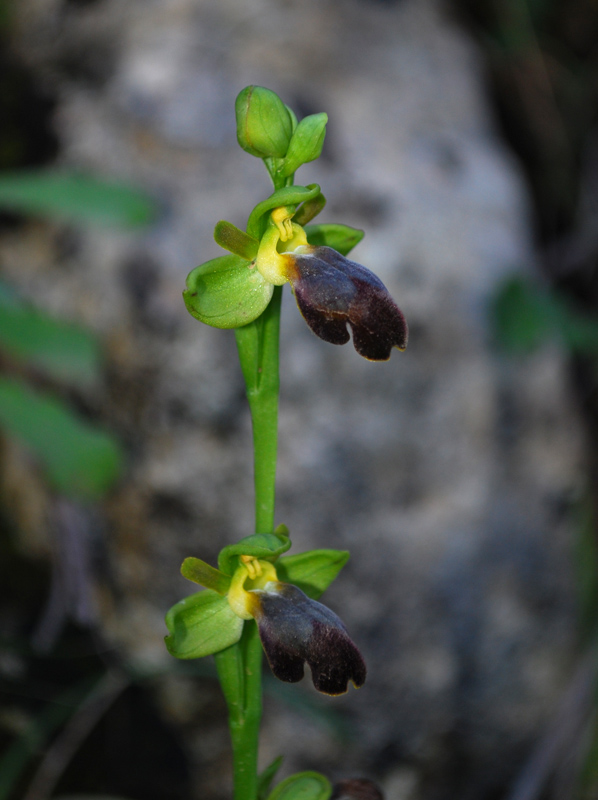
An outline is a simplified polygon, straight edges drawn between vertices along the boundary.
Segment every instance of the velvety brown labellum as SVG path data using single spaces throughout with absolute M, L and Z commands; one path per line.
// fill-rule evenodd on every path
M 379 361 L 389 359 L 393 347 L 404 350 L 407 344 L 408 330 L 405 318 L 382 282 L 368 269 L 346 258 L 330 247 L 307 246 L 298 248 L 294 253 L 285 255 L 294 263 L 290 279 L 298 306 L 307 323 L 314 333 L 324 340 L 334 344 L 344 344 L 349 340 L 348 323 L 352 330 L 354 347 L 359 354 L 370 360 Z
M 366 681 L 366 666 L 361 654 L 350 638 L 344 625 L 337 615 L 320 603 L 309 598 L 298 588 L 290 584 L 272 582 L 266 586 L 266 590 L 257 590 L 250 593 L 256 597 L 252 612 L 257 622 L 263 647 L 274 675 L 281 680 L 288 682 L 297 682 L 303 678 L 305 661 L 310 665 L 314 685 L 317 690 L 330 695 L 338 695 L 346 692 L 349 679 L 357 689 Z

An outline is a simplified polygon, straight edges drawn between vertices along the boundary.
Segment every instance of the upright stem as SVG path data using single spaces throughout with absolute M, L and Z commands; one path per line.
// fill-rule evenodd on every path
M 262 711 L 261 671 L 262 649 L 256 624 L 252 621 L 245 624 L 241 640 L 236 644 L 218 653 L 215 657 L 218 674 L 228 707 L 233 756 L 234 800 L 256 800 L 258 783 L 257 763 L 258 759 L 259 730 Z
M 275 287 L 272 299 L 265 312 L 254 322 L 235 331 L 240 360 L 245 382 L 252 419 L 254 454 L 255 509 L 255 533 L 270 533 L 274 527 L 275 480 L 276 472 L 279 380 L 279 336 L 282 287 Z M 215 655 L 217 670 L 229 710 L 229 722 L 233 751 L 234 800 L 257 800 L 258 780 L 258 746 L 262 707 L 261 671 L 262 649 L 256 623 L 252 620 L 245 622 L 240 642 Z
M 282 287 L 275 287 L 272 299 L 264 313 L 254 322 L 235 331 L 241 364 L 245 380 L 252 419 L 254 454 L 255 508 L 255 533 L 271 533 L 274 526 L 275 485 L 277 450 L 279 377 L 279 336 Z
M 275 487 L 277 452 L 279 380 L 279 340 L 282 287 L 274 287 L 272 299 L 263 314 L 256 321 L 235 330 L 238 351 L 251 413 L 254 451 L 255 533 L 271 533 L 274 527 Z M 234 800 L 257 800 L 258 784 L 258 750 L 262 705 L 261 675 L 262 649 L 256 623 L 252 620 L 245 623 L 240 642 L 215 655 L 218 673 L 228 707 L 233 754 Z M 285 184 L 279 182 L 270 170 L 276 189 Z

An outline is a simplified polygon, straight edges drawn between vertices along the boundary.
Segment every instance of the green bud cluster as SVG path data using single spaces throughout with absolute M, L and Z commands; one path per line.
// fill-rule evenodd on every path
M 286 179 L 291 183 L 295 172 L 302 164 L 315 160 L 320 156 L 324 141 L 328 117 L 324 112 L 307 116 L 299 122 L 291 109 L 272 91 L 263 87 L 251 85 L 245 88 L 237 97 L 235 107 L 238 143 L 245 151 L 264 160 L 271 176 Z

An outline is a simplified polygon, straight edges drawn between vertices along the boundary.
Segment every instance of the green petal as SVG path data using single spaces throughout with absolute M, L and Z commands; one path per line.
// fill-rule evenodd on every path
M 226 250 L 248 261 L 252 261 L 257 255 L 260 242 L 239 229 L 231 223 L 222 219 L 216 224 L 214 232 L 214 238 L 217 243 Z
M 187 579 L 216 592 L 221 595 L 226 595 L 230 587 L 231 578 L 198 558 L 188 557 L 184 561 L 181 567 L 181 574 Z
M 291 548 L 291 542 L 287 535 L 280 533 L 258 534 L 246 537 L 236 544 L 227 546 L 221 550 L 218 559 L 219 568 L 224 574 L 232 575 L 239 564 L 237 556 L 248 555 L 263 559 L 273 560 Z
M 208 589 L 185 598 L 173 606 L 166 615 L 166 625 L 170 633 L 165 639 L 166 645 L 172 656 L 182 659 L 198 658 L 216 653 L 230 646 L 238 641 L 242 633 L 243 621 L 231 609 L 227 599 Z
M 316 772 L 302 772 L 291 776 L 280 783 L 269 796 L 267 800 L 328 800 L 332 792 L 332 787 L 326 777 Z
M 316 184 L 311 184 L 306 187 L 302 186 L 289 186 L 277 190 L 269 197 L 257 205 L 252 211 L 249 217 L 247 225 L 247 233 L 254 238 L 261 239 L 267 223 L 267 215 L 274 209 L 283 206 L 295 206 L 310 200 L 320 194 L 320 187 Z
M 293 218 L 293 221 L 302 226 L 304 226 L 322 211 L 326 204 L 326 199 L 322 193 L 320 192 L 317 196 L 302 204 L 297 210 Z
M 309 243 L 316 246 L 328 246 L 345 256 L 363 239 L 364 235 L 363 231 L 342 224 L 328 223 L 309 225 L 305 227 L 307 238 Z
M 257 269 L 251 268 L 249 262 L 235 255 L 220 257 L 207 262 L 194 269 L 187 278 L 187 289 L 182 293 L 189 313 L 200 321 L 217 328 L 229 329 L 243 326 L 251 322 L 261 315 L 270 301 L 274 287 L 263 278 Z
M 320 156 L 325 136 L 328 118 L 326 113 L 319 113 L 308 116 L 301 120 L 292 135 L 286 155 L 277 173 L 283 177 L 291 176 L 302 164 L 315 160 Z
M 276 569 L 279 580 L 293 584 L 300 588 L 309 598 L 318 599 L 323 592 L 331 584 L 350 557 L 349 552 L 330 549 L 321 549 L 289 556 L 284 556 L 277 561 Z

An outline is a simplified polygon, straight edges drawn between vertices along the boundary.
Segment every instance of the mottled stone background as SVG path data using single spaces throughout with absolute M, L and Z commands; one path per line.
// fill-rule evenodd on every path
M 243 227 L 250 208 L 270 192 L 266 171 L 236 145 L 233 106 L 237 92 L 250 82 L 271 87 L 301 115 L 325 110 L 331 118 L 322 160 L 300 169 L 299 183 L 319 182 L 329 201 L 321 221 L 341 221 L 367 230 L 353 257 L 380 275 L 410 321 L 410 347 L 382 365 L 362 361 L 351 347 L 329 346 L 309 333 L 287 288 L 283 304 L 282 375 L 277 521 L 289 525 L 297 551 L 320 546 L 350 548 L 353 559 L 327 595 L 329 605 L 343 617 L 369 664 L 367 685 L 337 700 L 319 699 L 307 681 L 295 688 L 267 683 L 262 762 L 285 753 L 283 773 L 318 768 L 336 779 L 359 774 L 377 779 L 389 800 L 505 797 L 535 743 L 546 729 L 575 663 L 577 636 L 572 554 L 576 522 L 569 509 L 583 486 L 582 434 L 567 380 L 564 354 L 553 344 L 518 359 L 500 353 L 494 344 L 488 310 L 491 299 L 506 276 L 534 272 L 529 196 L 517 162 L 501 139 L 486 90 L 480 50 L 442 3 L 426 0 L 386 3 L 361 0 L 19 0 L 11 45 L 56 100 L 52 121 L 60 144 L 58 163 L 129 181 L 148 190 L 161 205 L 158 221 L 142 234 L 77 228 L 33 220 L 0 236 L 2 274 L 36 303 L 97 332 L 106 350 L 105 383 L 83 406 L 125 442 L 127 473 L 105 506 L 89 515 L 94 557 L 87 576 L 91 617 L 118 658 L 157 675 L 148 685 L 158 712 L 181 744 L 190 772 L 186 797 L 216 800 L 229 796 L 227 734 L 216 684 L 193 673 L 177 675 L 163 645 L 165 609 L 194 588 L 179 576 L 180 561 L 189 554 L 212 560 L 222 545 L 253 532 L 250 426 L 232 333 L 208 329 L 187 315 L 180 297 L 186 274 L 193 266 L 220 253 L 211 236 L 215 221 L 226 218 Z M 21 515 L 22 549 L 42 557 L 51 550 L 45 490 L 24 475 L 19 448 L 6 445 L 5 470 L 12 514 Z

